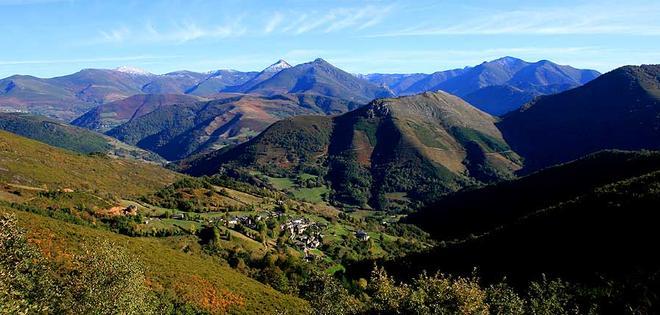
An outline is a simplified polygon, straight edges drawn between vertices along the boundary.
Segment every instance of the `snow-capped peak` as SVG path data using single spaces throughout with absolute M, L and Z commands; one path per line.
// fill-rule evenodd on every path
M 151 73 L 145 70 L 135 67 L 126 66 L 122 66 L 115 69 L 113 70 L 120 72 L 135 75 L 152 75 Z
M 281 59 L 274 63 L 262 71 L 265 72 L 278 72 L 284 69 L 291 68 L 292 66 L 285 61 Z

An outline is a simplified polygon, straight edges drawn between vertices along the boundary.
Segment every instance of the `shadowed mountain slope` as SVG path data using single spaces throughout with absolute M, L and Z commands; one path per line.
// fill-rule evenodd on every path
M 504 136 L 513 149 L 526 159 L 526 169 L 533 170 L 559 163 L 566 162 L 597 151 L 607 149 L 637 150 L 642 149 L 660 149 L 660 122 L 657 118 L 660 113 L 660 66 L 656 65 L 638 66 L 627 66 L 614 70 L 583 86 L 558 94 L 540 98 L 520 109 L 507 115 L 498 125 Z

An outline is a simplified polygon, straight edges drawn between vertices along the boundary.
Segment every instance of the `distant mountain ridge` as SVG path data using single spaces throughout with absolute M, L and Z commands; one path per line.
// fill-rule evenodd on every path
M 209 74 L 205 74 L 186 71 L 177 72 L 160 75 L 147 74 L 133 71 L 100 69 L 85 69 L 67 76 L 44 79 L 31 76 L 13 76 L 0 80 L 0 109 L 7 111 L 23 111 L 47 116 L 66 121 L 71 121 L 90 109 L 98 105 L 120 100 L 138 94 L 177 94 L 210 95 L 218 93 L 225 87 L 243 83 L 257 73 L 243 73 L 220 70 Z
M 587 83 L 600 75 L 597 71 L 576 69 L 572 67 L 560 65 L 544 60 L 532 63 L 514 57 L 504 57 L 472 67 L 437 72 L 428 75 L 416 74 L 408 76 L 397 74 L 376 74 L 361 76 L 375 83 L 386 85 L 399 95 L 407 95 L 430 91 L 442 90 L 461 97 L 478 108 L 494 115 L 501 115 L 518 108 L 537 96 L 561 92 Z M 417 79 L 413 83 L 411 78 Z
M 0 110 L 26 112 L 43 115 L 65 121 L 71 121 L 96 106 L 124 99 L 139 94 L 178 94 L 212 98 L 219 94 L 235 92 L 256 94 L 270 96 L 278 94 L 305 93 L 344 99 L 348 101 L 366 103 L 375 98 L 391 96 L 389 90 L 353 76 L 335 67 L 320 58 L 312 62 L 302 64 L 293 67 L 284 60 L 280 60 L 260 72 L 248 71 L 220 70 L 203 73 L 188 71 L 178 71 L 159 75 L 131 67 L 120 67 L 116 69 L 84 69 L 73 74 L 47 79 L 17 75 L 0 80 Z

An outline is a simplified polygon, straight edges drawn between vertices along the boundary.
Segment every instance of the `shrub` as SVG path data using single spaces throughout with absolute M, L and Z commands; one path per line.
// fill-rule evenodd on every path
M 149 314 L 155 311 L 155 298 L 146 284 L 144 269 L 140 263 L 114 244 L 107 242 L 98 242 L 93 249 L 84 245 L 81 254 L 66 256 L 67 260 L 58 265 L 47 260 L 39 249 L 28 242 L 24 231 L 18 227 L 14 217 L 0 213 L 0 313 L 50 313 L 81 314 Z

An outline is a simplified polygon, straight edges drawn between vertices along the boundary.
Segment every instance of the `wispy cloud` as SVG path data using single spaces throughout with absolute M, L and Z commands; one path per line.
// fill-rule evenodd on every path
M 99 38 L 93 41 L 92 44 L 103 43 L 117 43 L 128 42 L 153 43 L 164 42 L 180 44 L 195 40 L 209 38 L 222 38 L 239 37 L 245 34 L 247 30 L 241 23 L 241 16 L 235 20 L 224 24 L 216 25 L 202 25 L 189 21 L 173 24 L 167 28 L 157 27 L 152 23 L 148 22 L 139 28 L 130 28 L 123 26 L 109 30 L 103 30 L 99 31 Z
M 390 13 L 393 9 L 394 5 L 381 6 L 367 5 L 368 6 L 357 7 L 335 8 L 323 13 L 321 12 L 290 12 L 282 16 L 283 20 L 289 19 L 293 22 L 278 27 L 266 28 L 266 34 L 276 31 L 288 35 L 300 35 L 315 31 L 326 33 L 336 32 L 348 29 L 362 30 L 376 25 L 382 22 Z M 270 26 L 273 19 L 266 25 Z M 278 26 L 282 20 L 278 20 Z
M 375 25 L 381 22 L 390 12 L 393 9 L 394 5 L 391 5 L 382 7 L 368 6 L 356 9 L 348 10 L 344 9 L 331 13 L 332 15 L 337 17 L 329 24 L 325 30 L 326 33 L 342 30 L 350 27 L 354 27 L 361 30 Z
M 492 35 L 507 34 L 530 35 L 584 35 L 607 34 L 644 35 L 660 35 L 660 3 L 651 3 L 633 8 L 622 5 L 603 2 L 596 5 L 566 6 L 515 10 L 504 12 L 476 12 L 471 16 L 480 16 L 457 24 L 448 24 L 428 22 L 412 27 L 385 33 L 373 35 L 371 37 L 441 35 Z
M 284 18 L 284 17 L 283 13 L 275 12 L 271 17 L 266 24 L 264 31 L 264 33 L 268 34 L 272 32 L 280 25 Z
M 264 14 L 257 13 L 240 15 L 216 24 L 206 24 L 190 20 L 164 25 L 148 21 L 142 25 L 120 26 L 110 29 L 98 30 L 98 36 L 89 44 L 110 43 L 122 43 L 126 42 L 135 43 L 170 43 L 179 44 L 202 39 L 212 39 L 235 38 L 246 36 L 281 35 L 295 36 L 312 32 L 323 33 L 332 33 L 349 29 L 362 30 L 378 25 L 394 10 L 394 5 L 377 6 L 367 5 L 368 6 L 345 7 L 331 8 L 327 12 L 313 11 L 303 11 L 295 9 Z
M 99 32 L 101 37 L 103 41 L 108 42 L 121 42 L 125 40 L 130 34 L 131 32 L 127 27 L 123 26 L 121 27 L 107 31 L 101 31 Z
M 104 57 L 88 58 L 60 59 L 47 59 L 25 60 L 0 60 L 0 65 L 26 65 L 49 64 L 71 64 L 84 63 L 107 62 L 136 61 L 162 60 L 163 59 L 173 59 L 181 56 L 163 56 L 141 55 L 137 56 Z

